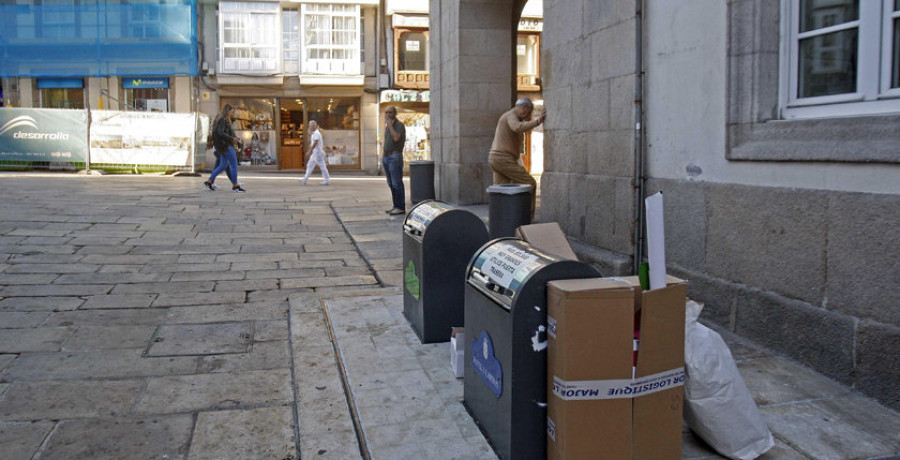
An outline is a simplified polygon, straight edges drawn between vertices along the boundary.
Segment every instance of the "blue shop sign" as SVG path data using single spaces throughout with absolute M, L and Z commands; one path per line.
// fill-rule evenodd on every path
M 486 331 L 482 331 L 479 337 L 472 340 L 471 349 L 471 357 L 474 371 L 488 386 L 493 393 L 499 398 L 502 394 L 503 383 L 502 380 L 502 366 L 498 359 L 496 358 L 492 341 L 489 335 Z
M 65 89 L 84 88 L 84 80 L 80 77 L 71 78 L 65 77 L 59 77 L 55 78 L 37 78 L 37 85 L 38 89 Z
M 123 78 L 123 89 L 141 89 L 164 88 L 169 88 L 169 83 L 168 78 L 160 78 L 156 77 L 152 78 L 140 77 L 131 77 L 127 78 Z

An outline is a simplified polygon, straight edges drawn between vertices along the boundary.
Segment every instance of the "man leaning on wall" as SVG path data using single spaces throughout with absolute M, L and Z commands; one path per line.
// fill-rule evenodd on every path
M 532 101 L 528 98 L 519 98 L 512 109 L 506 112 L 499 118 L 489 156 L 489 162 L 493 175 L 493 181 L 494 185 L 507 184 L 523 184 L 531 186 L 531 215 L 533 219 L 535 210 L 536 188 L 536 181 L 519 161 L 525 133 L 542 124 L 546 116 L 546 110 L 532 120 L 531 118 L 534 107 Z

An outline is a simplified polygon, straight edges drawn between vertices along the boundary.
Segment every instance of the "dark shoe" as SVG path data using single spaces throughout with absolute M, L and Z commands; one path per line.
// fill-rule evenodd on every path
M 211 191 L 213 191 L 217 190 L 218 187 L 214 184 L 209 181 L 204 181 L 203 185 Z
M 244 189 L 239 185 L 232 187 L 232 192 L 239 193 L 244 193 L 247 191 Z
M 397 208 L 394 208 L 387 213 L 392 216 L 398 215 L 402 215 L 405 214 L 405 210 Z

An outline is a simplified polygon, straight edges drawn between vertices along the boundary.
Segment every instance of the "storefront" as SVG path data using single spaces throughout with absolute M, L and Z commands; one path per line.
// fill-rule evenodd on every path
M 323 136 L 325 154 L 328 167 L 334 169 L 361 169 L 361 146 L 360 97 L 251 98 L 247 97 L 221 97 L 219 107 L 230 104 L 235 110 L 232 126 L 243 145 L 238 153 L 239 165 L 244 166 L 276 166 L 280 169 L 305 169 L 308 158 L 308 122 L 316 121 Z
M 170 107 L 169 92 L 169 79 L 165 77 L 160 77 L 123 77 L 122 81 L 123 101 L 129 106 L 139 111 L 162 112 L 168 112 Z
M 47 108 L 76 109 L 82 109 L 86 107 L 84 84 L 84 79 L 79 77 L 58 77 L 54 78 L 37 78 L 37 85 L 38 90 L 33 93 L 33 101 L 34 107 Z
M 385 107 L 392 106 L 397 108 L 397 118 L 406 126 L 406 142 L 404 146 L 404 160 L 407 165 L 410 161 L 425 160 L 431 160 L 430 139 L 430 114 L 429 110 L 430 96 L 430 91 L 400 90 L 386 90 L 381 92 L 380 99 L 380 113 L 383 113 Z M 383 144 L 383 123 L 379 134 L 379 145 Z
M 220 100 L 221 107 L 229 103 L 234 109 L 232 125 L 236 135 L 241 139 L 242 145 L 237 153 L 239 165 L 243 166 L 258 165 L 276 165 L 278 161 L 278 154 L 276 149 L 277 141 L 274 119 L 275 107 L 275 98 L 239 98 L 225 97 Z

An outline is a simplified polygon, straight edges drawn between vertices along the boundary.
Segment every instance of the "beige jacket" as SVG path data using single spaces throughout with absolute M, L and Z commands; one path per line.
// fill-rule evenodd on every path
M 537 127 L 540 123 L 538 118 L 531 120 L 520 120 L 515 113 L 515 109 L 510 109 L 501 116 L 498 122 L 490 152 L 492 154 L 506 154 L 518 159 L 523 141 L 524 133 Z

